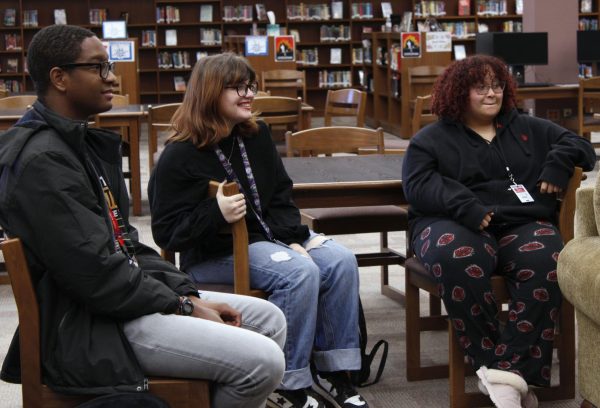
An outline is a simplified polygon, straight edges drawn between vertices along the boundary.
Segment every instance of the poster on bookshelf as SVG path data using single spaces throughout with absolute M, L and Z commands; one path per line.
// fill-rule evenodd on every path
M 275 62 L 288 61 L 295 61 L 295 46 L 294 37 L 290 35 L 284 36 L 276 36 L 274 40 L 275 56 Z
M 245 36 L 245 56 L 268 56 L 268 36 Z
M 409 32 L 407 33 L 401 33 L 401 41 L 402 45 L 401 58 L 421 58 L 421 32 Z
M 447 31 L 441 31 L 439 32 L 426 32 L 426 48 L 427 52 L 452 52 L 452 40 L 451 33 Z
M 102 21 L 102 27 L 103 39 L 123 39 L 127 38 L 127 26 L 125 20 L 118 20 L 114 21 Z
M 116 61 L 131 62 L 135 61 L 134 45 L 134 41 L 110 41 L 108 44 L 109 61 Z

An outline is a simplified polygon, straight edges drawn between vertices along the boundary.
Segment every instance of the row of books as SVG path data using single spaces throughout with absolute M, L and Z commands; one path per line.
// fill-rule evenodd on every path
M 352 87 L 352 75 L 350 70 L 339 71 L 321 70 L 318 76 L 318 84 L 319 88 L 327 88 L 348 87 Z
M 579 20 L 578 29 L 579 31 L 598 30 L 599 28 L 598 19 L 592 18 L 594 19 L 582 18 L 580 19 Z
M 322 25 L 320 28 L 320 40 L 325 42 L 334 41 L 351 41 L 350 26 L 341 24 L 343 25 Z
M 331 16 L 328 4 L 307 4 L 301 3 L 296 5 L 287 5 L 286 11 L 287 19 L 290 20 L 329 20 Z
M 202 45 L 221 45 L 222 41 L 222 37 L 220 29 L 211 28 L 207 29 L 204 28 L 200 30 L 200 41 Z
M 156 7 L 156 23 L 175 23 L 180 22 L 180 15 L 179 8 L 175 6 L 167 5 L 169 6 L 162 6 Z
M 38 11 L 34 9 L 32 10 L 23 10 L 23 18 L 22 25 L 25 27 L 38 27 Z
M 252 21 L 253 17 L 253 5 L 237 5 L 235 6 L 224 6 L 223 11 L 223 21 L 239 21 L 248 22 Z
M 19 58 L 7 58 L 2 60 L 2 62 L 0 66 L 0 72 L 7 73 L 18 73 L 19 71 Z
M 425 0 L 415 4 L 414 9 L 414 14 L 416 17 L 439 16 L 445 16 L 446 14 L 445 5 L 446 7 L 445 1 L 435 0 Z
M 374 17 L 373 10 L 373 6 L 371 2 L 362 2 L 358 3 L 351 3 L 351 19 L 370 19 Z
M 319 60 L 318 49 L 316 46 L 315 48 L 301 49 L 296 52 L 296 60 L 297 64 L 302 65 L 319 65 Z
M 21 42 L 21 38 L 20 34 L 12 33 L 6 33 L 8 34 L 4 34 L 4 49 L 8 51 L 9 50 L 20 50 L 22 49 Z
M 155 47 L 157 44 L 156 30 L 144 30 L 142 31 L 141 42 L 141 46 L 144 47 Z
M 95 25 L 101 25 L 103 22 L 108 20 L 108 10 L 104 8 L 95 8 L 89 10 L 89 20 L 90 24 Z
M 158 54 L 158 65 L 159 69 L 190 69 L 192 65 L 189 51 L 167 52 L 165 51 Z
M 21 81 L 17 80 L 10 80 L 0 79 L 0 88 L 5 89 L 9 92 L 14 93 L 20 93 L 22 90 L 22 86 Z

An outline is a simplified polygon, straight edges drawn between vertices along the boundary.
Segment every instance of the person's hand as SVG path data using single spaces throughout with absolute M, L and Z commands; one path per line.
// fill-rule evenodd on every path
M 542 181 L 539 186 L 541 194 L 542 193 L 546 193 L 550 194 L 554 193 L 558 193 L 562 192 L 562 188 L 559 187 L 551 183 L 544 181 Z
M 246 213 L 246 204 L 244 195 L 240 193 L 230 196 L 225 196 L 223 193 L 223 188 L 225 181 L 219 184 L 216 196 L 218 206 L 226 221 L 231 224 L 241 219 Z
M 303 246 L 297 243 L 292 243 L 288 245 L 290 248 L 298 253 L 303 256 L 307 258 L 312 259 L 308 253 Z
M 190 297 L 194 305 L 194 310 L 191 316 L 238 327 L 240 327 L 242 318 L 241 313 L 232 307 L 225 303 L 207 301 L 194 297 Z
M 492 212 L 490 212 L 486 214 L 480 224 L 479 229 L 482 230 L 488 227 L 491 221 L 492 217 L 494 213 Z

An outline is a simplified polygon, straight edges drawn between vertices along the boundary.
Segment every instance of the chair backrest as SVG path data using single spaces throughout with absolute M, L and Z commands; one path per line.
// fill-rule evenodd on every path
M 122 94 L 123 90 L 122 85 L 122 76 L 120 75 L 114 75 L 116 76 L 116 80 L 113 86 L 113 93 L 116 94 Z
M 276 96 L 297 97 L 299 91 L 301 91 L 302 101 L 307 102 L 306 80 L 305 71 L 282 69 L 280 70 L 275 70 L 263 71 L 261 74 L 261 91 L 271 91 L 272 95 Z
M 413 136 L 424 126 L 437 120 L 437 115 L 431 114 L 431 95 L 426 95 L 424 96 L 417 96 L 414 103 L 412 122 L 412 134 Z
M 302 104 L 300 98 L 292 98 L 277 96 L 265 96 L 263 97 L 255 97 L 252 104 L 253 111 L 258 112 L 258 118 L 264 121 L 271 126 L 277 126 L 284 127 L 290 131 L 294 128 L 299 129 L 301 125 L 301 110 Z
M 260 90 L 256 92 L 255 96 L 258 97 L 271 96 L 271 92 L 269 91 L 264 91 Z
M 578 128 L 578 134 L 583 135 L 592 131 L 596 131 L 600 130 L 600 122 L 596 121 L 590 126 L 586 126 L 586 122 L 585 118 L 586 114 L 596 113 L 600 113 L 600 76 L 588 78 L 580 78 L 579 82 L 577 114 Z
M 338 126 L 331 126 L 304 130 L 294 133 L 288 131 L 285 136 L 286 140 L 286 152 L 288 157 L 292 157 L 297 154 L 301 156 L 315 156 L 321 154 L 329 154 L 341 152 L 350 152 L 358 154 L 360 148 L 373 147 L 377 148 L 377 153 L 384 154 L 384 136 L 383 129 L 379 128 L 375 130 L 365 128 Z
M 168 131 L 171 127 L 171 120 L 176 110 L 180 107 L 181 103 L 172 103 L 170 104 L 166 104 L 153 106 L 149 106 L 148 111 L 148 139 L 149 167 L 152 171 L 154 164 L 154 155 L 157 151 L 158 147 L 158 131 Z
M 356 127 L 364 127 L 365 119 L 366 99 L 367 95 L 366 92 L 349 88 L 350 89 L 328 90 L 326 99 L 324 117 L 324 126 L 331 126 L 332 122 L 332 117 L 337 116 L 349 116 L 356 117 Z
M 580 186 L 583 176 L 582 167 L 575 167 L 573 173 L 565 190 L 562 196 L 558 216 L 558 220 L 557 225 L 565 244 L 571 240 L 574 236 L 574 217 L 576 206 L 576 191 Z
M 242 218 L 229 226 L 233 239 L 234 277 L 233 286 L 221 284 L 203 284 L 199 285 L 200 289 L 227 292 L 263 298 L 267 298 L 266 293 L 260 290 L 250 288 L 248 245 L 248 233 L 246 225 L 245 218 Z M 236 182 L 231 182 L 224 185 L 223 193 L 226 197 L 240 193 Z M 209 184 L 208 196 L 215 197 L 220 183 L 212 180 Z M 174 252 L 162 249 L 161 253 L 163 257 L 173 263 L 176 261 Z
M 130 99 L 128 94 L 123 95 L 117 94 L 113 94 L 112 103 L 113 107 L 121 107 L 126 106 L 130 104 Z
M 447 67 L 434 65 L 425 65 L 421 66 L 409 67 L 407 70 L 407 78 L 408 84 L 409 100 L 413 100 L 418 96 L 422 96 L 431 94 L 433 84 L 439 75 L 443 73 L 446 68 Z
M 8 96 L 0 99 L 0 109 L 22 108 L 26 108 L 31 106 L 37 99 L 37 95 L 15 95 L 13 96 Z

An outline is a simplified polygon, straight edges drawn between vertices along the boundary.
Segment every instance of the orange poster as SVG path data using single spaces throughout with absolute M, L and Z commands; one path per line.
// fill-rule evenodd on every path
M 294 37 L 290 35 L 284 36 L 275 36 L 274 46 L 275 48 L 275 61 L 295 61 L 295 48 Z
M 405 33 L 401 33 L 402 53 L 402 58 L 417 58 L 421 57 L 421 33 L 417 32 L 409 32 Z

